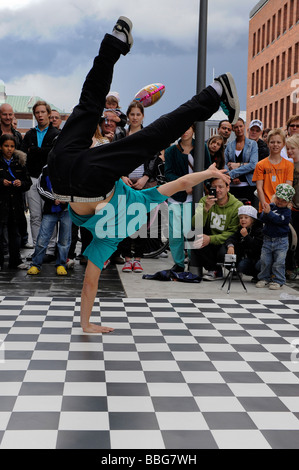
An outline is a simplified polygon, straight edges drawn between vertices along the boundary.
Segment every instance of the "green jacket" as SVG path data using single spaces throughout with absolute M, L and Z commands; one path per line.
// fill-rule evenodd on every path
M 229 200 L 225 206 L 220 206 L 216 204 L 207 212 L 203 210 L 207 195 L 200 200 L 192 221 L 194 227 L 196 222 L 196 229 L 203 227 L 203 233 L 211 236 L 211 244 L 218 245 L 225 243 L 228 237 L 232 236 L 239 228 L 238 208 L 243 205 L 234 195 L 228 193 Z

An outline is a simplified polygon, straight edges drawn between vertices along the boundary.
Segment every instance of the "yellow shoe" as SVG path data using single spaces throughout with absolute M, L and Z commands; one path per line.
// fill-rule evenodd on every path
M 40 273 L 40 271 L 36 266 L 32 266 L 27 272 L 28 275 L 36 275 Z
M 63 276 L 67 275 L 67 272 L 65 268 L 63 267 L 65 266 L 60 266 L 62 265 L 58 266 L 56 270 L 57 274 L 58 275 Z

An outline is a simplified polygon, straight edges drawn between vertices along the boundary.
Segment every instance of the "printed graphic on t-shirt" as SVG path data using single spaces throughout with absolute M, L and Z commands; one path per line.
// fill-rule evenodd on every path
M 215 229 L 219 231 L 224 231 L 226 223 L 226 218 L 228 217 L 224 214 L 219 214 L 212 212 L 211 215 L 211 222 L 210 227 L 211 229 Z

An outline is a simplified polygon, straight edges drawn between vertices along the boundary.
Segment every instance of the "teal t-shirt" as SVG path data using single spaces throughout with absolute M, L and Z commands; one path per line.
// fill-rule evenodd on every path
M 124 239 L 131 236 L 143 226 L 147 221 L 147 214 L 159 204 L 165 201 L 167 197 L 160 194 L 156 187 L 151 188 L 139 191 L 128 187 L 121 179 L 116 182 L 114 196 L 107 204 L 94 215 L 81 216 L 77 214 L 69 207 L 70 215 L 74 224 L 84 227 L 92 233 L 93 239 L 89 246 L 84 250 L 84 255 L 97 266 L 102 269 L 104 263 L 116 250 L 119 243 Z

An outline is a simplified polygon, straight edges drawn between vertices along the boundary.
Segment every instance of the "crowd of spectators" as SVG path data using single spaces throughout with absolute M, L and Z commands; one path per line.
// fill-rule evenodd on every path
M 183 215 L 192 203 L 199 203 L 193 218 L 193 224 L 202 226 L 202 232 L 193 243 L 193 262 L 199 269 L 204 280 L 210 281 L 224 278 L 222 268 L 226 254 L 237 254 L 237 271 L 251 276 L 257 287 L 281 288 L 288 276 L 295 276 L 299 270 L 299 250 L 298 243 L 293 252 L 289 249 L 291 234 L 299 232 L 299 114 L 289 117 L 285 129 L 264 129 L 261 121 L 255 118 L 247 127 L 241 117 L 233 127 L 227 119 L 220 122 L 216 133 L 205 142 L 204 169 L 215 163 L 218 169 L 226 168 L 232 181 L 229 186 L 220 180 L 205 181 L 204 192 L 200 201 L 192 201 L 192 193 L 177 193 L 168 201 L 170 253 L 174 261 L 173 271 L 178 273 L 186 270 L 186 257 L 191 260 L 191 253 L 185 247 L 186 234 L 184 230 Z M 26 269 L 29 275 L 39 274 L 44 262 L 55 261 L 57 275 L 67 275 L 68 269 L 74 268 L 76 256 L 82 264 L 86 263 L 84 250 L 90 242 L 90 235 L 71 223 L 66 205 L 54 199 L 47 169 L 47 157 L 59 134 L 62 123 L 61 116 L 44 101 L 37 101 L 32 109 L 37 125 L 22 137 L 15 122 L 13 108 L 8 104 L 1 104 L 0 109 L 0 270 L 4 269 L 5 258 L 8 254 L 8 267 L 12 269 Z M 187 173 L 193 172 L 194 158 L 194 127 L 190 127 L 169 149 L 161 149 L 161 153 L 129 175 L 123 175 L 123 181 L 138 190 L 175 179 Z M 140 130 L 143 124 L 144 110 L 140 103 L 134 102 L 130 104 L 126 114 L 121 111 L 118 92 L 112 92 L 107 96 L 106 109 L 101 117 L 91 146 L 108 144 Z M 123 272 L 142 272 L 142 258 L 144 250 L 144 238 L 135 238 L 123 240 L 113 258 L 106 261 L 104 269 L 111 263 L 123 264 Z M 22 247 L 35 249 L 25 261 L 21 259 Z M 82 243 L 81 253 L 75 253 L 79 236 Z M 30 224 L 27 229 L 26 211 L 29 211 Z M 32 245 L 28 242 L 28 228 L 31 232 Z

